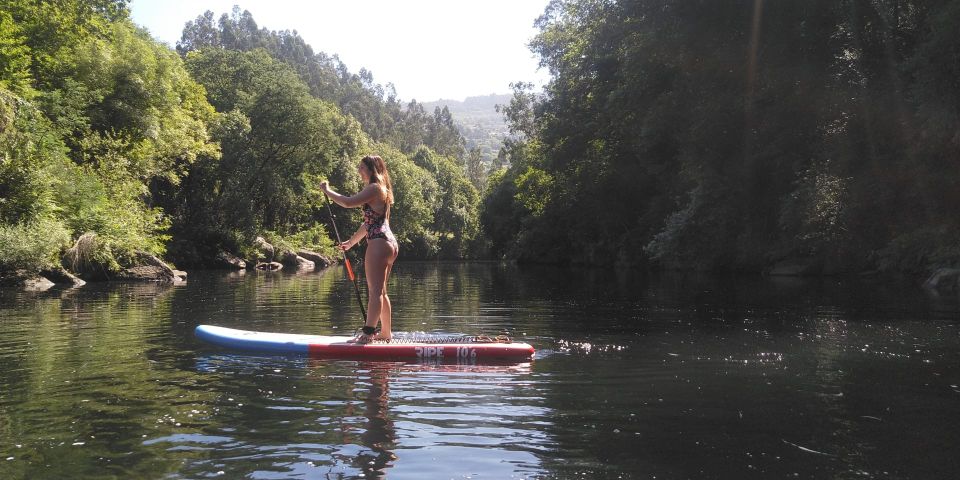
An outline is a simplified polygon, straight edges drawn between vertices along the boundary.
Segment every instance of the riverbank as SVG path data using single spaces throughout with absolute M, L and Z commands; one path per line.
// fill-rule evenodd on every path
M 173 267 L 159 257 L 141 252 L 137 253 L 129 260 L 130 264 L 122 267 L 94 261 L 79 246 L 83 240 L 78 240 L 77 244 L 63 255 L 60 266 L 36 270 L 20 269 L 0 272 L 0 287 L 32 291 L 42 291 L 58 286 L 73 288 L 82 286 L 88 282 L 151 282 L 167 284 L 176 284 L 186 282 L 189 273 Z M 338 262 L 328 256 L 304 249 L 293 250 L 277 248 L 267 242 L 261 236 L 256 242 L 257 249 L 253 259 L 246 260 L 227 252 L 220 252 L 204 263 L 208 269 L 274 271 L 288 269 L 300 271 L 325 269 Z

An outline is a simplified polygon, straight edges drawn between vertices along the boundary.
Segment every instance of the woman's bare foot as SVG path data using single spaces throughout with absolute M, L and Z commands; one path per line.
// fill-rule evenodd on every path
M 390 342 L 393 336 L 389 335 L 378 334 L 375 338 L 375 340 L 379 341 Z
M 368 334 L 360 333 L 353 339 L 353 343 L 361 344 L 365 344 L 373 342 L 375 340 L 375 336 L 372 334 Z

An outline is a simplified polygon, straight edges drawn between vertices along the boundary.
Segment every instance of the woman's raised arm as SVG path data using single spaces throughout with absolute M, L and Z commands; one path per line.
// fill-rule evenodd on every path
M 337 193 L 330 188 L 327 182 L 321 182 L 321 188 L 334 202 L 343 207 L 350 208 L 355 208 L 379 198 L 383 193 L 381 187 L 376 184 L 369 184 L 356 194 L 352 196 L 348 196 Z

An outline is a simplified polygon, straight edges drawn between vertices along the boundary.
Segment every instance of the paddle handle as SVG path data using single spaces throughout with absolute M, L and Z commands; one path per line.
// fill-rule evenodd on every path
M 345 250 L 341 250 L 348 277 L 352 282 L 355 288 L 355 293 L 362 315 L 364 325 L 366 322 L 366 312 L 362 302 L 362 298 L 357 280 L 348 257 Z M 324 195 L 325 201 L 328 213 L 335 233 L 338 249 L 342 243 L 331 207 L 329 198 L 325 193 Z

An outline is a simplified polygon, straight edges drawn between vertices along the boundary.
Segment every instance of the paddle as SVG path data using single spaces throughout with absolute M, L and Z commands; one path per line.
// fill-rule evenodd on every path
M 349 279 L 353 282 L 355 289 L 356 297 L 362 313 L 364 325 L 366 321 L 366 313 L 362 301 L 360 290 L 350 262 L 346 254 L 346 250 L 341 250 Z M 328 196 L 324 194 L 326 205 L 335 234 L 337 241 L 338 248 L 342 244 L 336 224 L 335 218 L 330 207 L 330 201 Z

